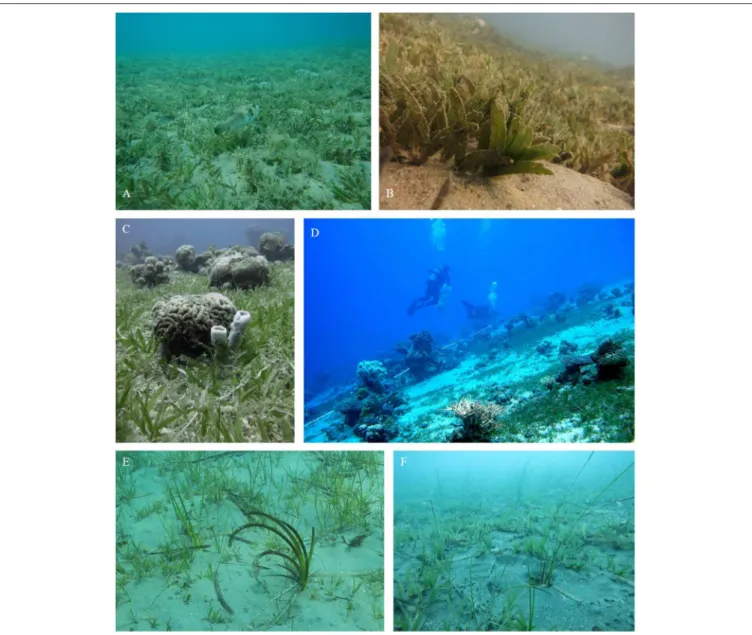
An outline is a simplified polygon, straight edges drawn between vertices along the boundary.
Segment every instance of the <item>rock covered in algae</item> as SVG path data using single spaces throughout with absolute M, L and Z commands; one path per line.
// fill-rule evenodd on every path
M 181 245 L 176 251 L 175 260 L 180 268 L 185 271 L 192 271 L 196 256 L 194 247 L 191 245 Z
M 294 246 L 286 244 L 283 234 L 276 232 L 267 232 L 261 235 L 259 242 L 259 250 L 270 262 L 291 260 L 294 259 Z
M 210 273 L 210 286 L 219 288 L 226 287 L 244 290 L 252 289 L 267 284 L 270 277 L 270 266 L 268 260 L 263 256 L 246 256 L 236 253 L 218 258 L 214 263 Z
M 170 282 L 168 265 L 162 261 L 152 256 L 148 256 L 143 264 L 137 264 L 130 267 L 129 271 L 132 281 L 138 286 L 144 288 L 152 288 L 160 284 L 166 284 Z
M 160 355 L 167 359 L 181 355 L 196 357 L 211 349 L 210 333 L 213 326 L 222 326 L 229 331 L 237 309 L 227 297 L 218 293 L 209 293 L 194 295 L 178 295 L 156 302 L 152 310 L 153 330 L 154 336 L 159 342 Z

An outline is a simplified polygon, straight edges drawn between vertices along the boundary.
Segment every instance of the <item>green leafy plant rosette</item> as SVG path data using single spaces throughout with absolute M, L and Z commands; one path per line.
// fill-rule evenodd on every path
M 498 96 L 490 102 L 490 118 L 481 125 L 477 149 L 468 153 L 461 150 L 455 153 L 457 171 L 468 173 L 476 173 L 479 169 L 484 177 L 494 177 L 512 174 L 530 174 L 553 175 L 552 171 L 537 162 L 551 159 L 560 154 L 560 150 L 557 146 L 550 144 L 533 145 L 533 129 L 524 124 L 519 114 L 520 104 L 516 103 L 508 104 L 503 97 Z

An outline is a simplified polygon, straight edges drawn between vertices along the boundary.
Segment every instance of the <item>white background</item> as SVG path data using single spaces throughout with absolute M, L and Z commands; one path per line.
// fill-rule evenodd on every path
M 498 11 L 634 11 L 636 15 L 636 173 L 637 383 L 636 444 L 637 505 L 636 620 L 638 634 L 750 632 L 750 486 L 749 449 L 752 406 L 750 191 L 752 149 L 750 90 L 752 7 L 692 6 L 351 5 L 311 5 L 307 6 L 0 6 L 0 208 L 2 223 L 2 339 L 0 369 L 2 443 L 0 565 L 2 608 L 0 628 L 5 633 L 106 633 L 114 631 L 114 254 L 115 12 L 120 11 L 356 10 L 487 13 Z M 297 227 L 296 437 L 302 439 L 303 241 L 301 221 Z M 264 217 L 264 213 L 143 213 L 142 217 Z M 485 217 L 594 216 L 590 214 L 484 212 Z M 387 596 L 391 587 L 391 530 L 388 524 L 385 544 Z M 387 452 L 387 518 L 391 518 L 391 458 Z M 373 87 L 377 87 L 377 54 L 373 55 Z M 390 216 L 425 217 L 430 213 L 410 212 Z M 377 218 L 378 211 L 346 215 Z M 317 211 L 307 217 L 334 216 Z M 387 628 L 392 624 L 387 600 Z M 598 217 L 626 216 L 599 212 Z M 493 451 L 532 449 L 522 446 Z

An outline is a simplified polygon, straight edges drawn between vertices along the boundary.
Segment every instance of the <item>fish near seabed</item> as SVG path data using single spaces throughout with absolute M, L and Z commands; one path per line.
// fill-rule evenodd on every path
M 342 542 L 351 548 L 358 547 L 362 544 L 366 537 L 366 535 L 359 535 L 348 542 L 345 537 L 341 535 Z
M 243 106 L 235 110 L 232 117 L 226 121 L 217 125 L 214 129 L 215 134 L 221 134 L 242 128 L 255 122 L 260 113 L 260 108 L 257 104 Z

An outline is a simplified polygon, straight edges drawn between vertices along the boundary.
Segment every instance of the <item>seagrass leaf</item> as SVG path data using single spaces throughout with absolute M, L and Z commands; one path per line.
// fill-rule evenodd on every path
M 289 570 L 299 576 L 298 570 L 300 566 L 300 563 L 284 553 L 277 550 L 266 550 L 255 556 L 254 565 L 258 565 L 259 561 L 264 557 L 271 556 L 276 556 L 288 561 L 292 565 L 292 569 L 286 565 L 278 563 L 281 566 Z
M 505 176 L 511 174 L 528 174 L 553 175 L 552 171 L 540 164 L 530 161 L 522 161 L 512 164 L 484 168 L 483 172 L 484 176 L 491 177 Z
M 515 158 L 518 161 L 527 161 L 546 160 L 551 159 L 559 155 L 560 149 L 556 146 L 549 144 L 544 145 L 532 146 L 525 148 L 519 152 Z
M 488 148 L 503 151 L 508 145 L 511 132 L 507 130 L 507 119 L 508 111 L 503 97 L 499 96 L 493 102 L 491 106 L 490 138 Z
M 514 157 L 531 144 L 533 134 L 531 129 L 523 124 L 520 118 L 518 116 L 514 117 L 510 126 L 510 132 L 507 139 L 506 153 L 510 156 Z

